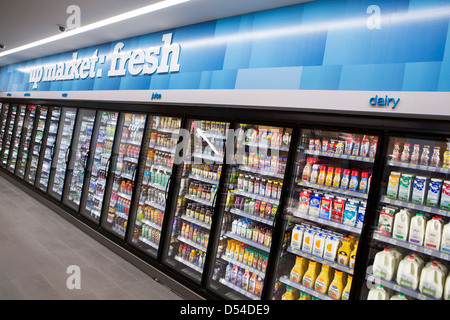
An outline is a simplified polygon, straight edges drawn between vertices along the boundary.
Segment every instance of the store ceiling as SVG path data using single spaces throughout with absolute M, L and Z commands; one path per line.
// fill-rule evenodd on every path
M 192 0 L 182 4 L 94 30 L 6 56 L 0 57 L 0 66 L 45 56 L 103 43 L 191 24 L 262 10 L 311 1 L 313 0 Z M 82 26 L 132 10 L 140 8 L 160 1 L 160 0 L 38 0 L 33 1 L 25 0 L 1 0 L 0 9 L 0 43 L 6 46 L 1 52 L 32 42 L 55 35 L 59 34 L 58 25 L 64 25 L 71 14 L 66 13 L 67 7 L 71 5 L 76 5 L 80 7 L 81 26 Z

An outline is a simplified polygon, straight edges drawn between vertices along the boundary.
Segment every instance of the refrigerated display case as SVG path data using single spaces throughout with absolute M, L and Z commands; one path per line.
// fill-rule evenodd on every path
M 56 200 L 60 201 L 62 197 L 68 163 L 72 152 L 78 151 L 72 148 L 72 139 L 77 113 L 77 108 L 69 108 L 63 107 L 61 113 L 59 131 L 56 140 L 48 185 L 48 194 Z
M 260 300 L 263 287 L 272 244 L 272 236 L 280 202 L 292 134 L 292 128 L 288 128 L 244 123 L 240 123 L 236 129 L 235 156 L 227 184 L 225 211 L 222 220 L 218 244 L 214 251 L 215 260 L 213 273 L 209 288 L 222 297 L 228 299 L 243 299 Z
M 370 243 L 366 278 L 368 283 L 364 287 L 360 299 L 440 300 L 449 298 L 444 292 L 444 285 L 450 285 L 448 274 L 450 252 L 450 138 L 439 136 L 428 137 L 412 135 L 397 135 L 388 137 L 387 157 L 379 190 L 380 198 L 373 227 L 372 241 Z
M 81 202 L 80 213 L 86 217 L 99 224 L 103 204 L 109 167 L 111 158 L 114 139 L 116 132 L 118 117 L 118 112 L 99 111 L 98 128 L 94 135 L 93 142 L 95 145 L 95 149 L 93 152 L 93 161 L 87 169 L 86 172 L 87 180 L 86 184 L 87 192 L 83 194 Z
M 164 262 L 172 268 L 198 283 L 200 283 L 204 271 L 204 267 L 211 229 L 214 218 L 216 199 L 218 192 L 219 182 L 225 161 L 225 152 L 226 136 L 230 123 L 221 121 L 199 120 L 188 120 L 189 138 L 185 137 L 188 141 L 184 155 L 183 169 L 179 171 L 176 179 L 179 183 L 177 191 L 176 209 L 171 211 L 171 226 L 169 243 L 165 253 Z
M 9 172 L 13 173 L 15 172 L 16 164 L 20 146 L 22 131 L 24 121 L 26 112 L 26 105 L 19 105 L 18 112 L 17 122 L 14 129 L 13 134 L 11 141 L 11 149 L 10 156 L 7 162 L 6 167 Z
M 170 181 L 173 173 L 176 146 L 178 142 L 181 125 L 181 118 L 177 118 L 165 116 L 152 115 L 150 120 L 151 128 L 150 139 L 148 143 L 143 179 L 140 183 L 139 199 L 136 213 L 132 213 L 134 216 L 132 228 L 133 232 L 132 244 L 142 251 L 148 254 L 154 258 L 157 258 L 167 201 Z
M 54 155 L 55 155 L 54 151 L 57 143 L 58 130 L 59 130 L 62 108 L 58 107 L 50 107 L 47 114 L 48 122 L 47 128 L 45 132 L 43 145 L 44 149 L 40 151 L 41 156 L 39 162 L 38 169 L 36 175 L 36 187 L 43 192 L 47 192 L 51 172 L 52 164 L 55 160 Z
M 25 181 L 34 186 L 36 180 L 36 176 L 38 169 L 40 156 L 40 152 L 42 147 L 44 136 L 44 132 L 47 118 L 48 108 L 44 106 L 38 106 L 37 110 L 38 112 L 36 116 L 37 118 L 36 131 L 34 134 L 34 138 L 32 137 L 31 145 L 29 147 L 29 151 L 31 154 L 29 164 L 26 168 L 25 175 Z
M 10 108 L 9 122 L 7 119 L 7 123 L 5 131 L 5 136 L 3 144 L 3 149 L 0 157 L 1 159 L 0 166 L 5 167 L 7 165 L 10 153 L 11 143 L 13 137 L 15 124 L 16 122 L 16 117 L 18 106 L 13 104 Z
M 1 155 L 3 151 L 5 132 L 6 132 L 8 116 L 8 112 L 10 109 L 10 108 L 9 104 L 2 104 L 1 116 L 0 123 L 0 155 Z
M 102 213 L 103 219 L 102 225 L 106 230 L 110 231 L 121 239 L 125 239 L 128 220 L 134 193 L 136 175 L 144 133 L 145 132 L 147 116 L 144 114 L 124 113 L 120 119 L 119 127 L 120 129 L 120 135 L 114 147 L 111 172 L 112 176 L 112 185 L 107 192 L 108 201 L 104 206 L 107 211 Z
M 70 147 L 69 156 L 68 160 L 66 160 L 67 166 L 67 177 L 64 183 L 65 186 L 63 192 L 62 202 L 70 208 L 78 212 L 84 185 L 85 172 L 90 156 L 90 152 L 91 142 L 94 126 L 96 119 L 96 110 L 80 109 L 77 116 L 77 122 L 73 134 L 73 141 Z
M 283 225 L 282 250 L 276 266 L 276 273 L 272 297 L 274 299 L 329 300 L 348 300 L 350 295 L 356 260 L 358 259 L 358 242 L 361 235 L 374 166 L 374 162 L 378 147 L 379 136 L 363 133 L 353 133 L 327 130 L 309 129 L 302 129 L 298 144 L 290 187 L 283 214 Z
M 18 164 L 15 171 L 17 176 L 22 179 L 24 178 L 27 164 L 28 162 L 33 131 L 35 123 L 36 109 L 35 105 L 28 105 L 26 109 L 26 113 L 24 122 L 23 127 L 23 136 L 19 148 L 19 153 L 17 158 Z

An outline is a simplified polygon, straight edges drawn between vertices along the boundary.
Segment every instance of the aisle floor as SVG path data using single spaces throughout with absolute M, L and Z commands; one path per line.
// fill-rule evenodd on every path
M 56 213 L 23 191 L 0 176 L 0 300 L 73 300 L 77 299 L 88 300 L 136 300 L 140 299 L 151 300 L 182 300 L 180 296 L 167 287 L 161 284 L 109 249 L 89 236 Z M 75 273 L 67 268 L 72 265 L 79 266 L 79 280 L 80 288 L 69 289 L 67 283 L 74 284 Z

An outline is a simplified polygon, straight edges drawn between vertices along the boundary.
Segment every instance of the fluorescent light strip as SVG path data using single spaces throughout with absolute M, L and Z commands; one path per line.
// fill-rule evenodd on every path
M 146 14 L 160 10 L 183 3 L 192 0 L 165 0 L 160 2 L 127 12 L 84 26 L 71 30 L 46 38 L 24 45 L 5 51 L 0 53 L 0 57 L 8 55 L 39 46 L 45 44 L 66 38 L 96 29 L 119 22 L 140 16 Z

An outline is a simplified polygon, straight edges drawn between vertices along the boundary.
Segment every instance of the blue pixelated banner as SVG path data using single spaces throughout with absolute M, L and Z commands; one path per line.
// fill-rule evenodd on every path
M 450 34 L 449 29 L 450 1 L 426 0 L 318 0 L 312 2 L 231 17 L 140 36 L 10 65 L 0 68 L 0 91 L 9 92 L 107 90 L 246 89 L 335 90 L 394 91 L 450 91 Z

